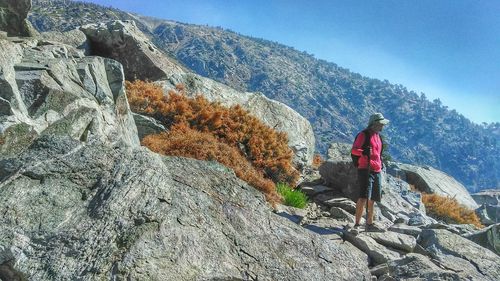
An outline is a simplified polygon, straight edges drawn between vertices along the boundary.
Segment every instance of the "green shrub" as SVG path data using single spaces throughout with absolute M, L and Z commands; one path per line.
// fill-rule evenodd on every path
M 301 191 L 292 189 L 291 187 L 286 184 L 282 183 L 278 183 L 276 186 L 278 192 L 283 198 L 283 204 L 285 205 L 294 207 L 302 209 L 306 207 L 308 200 L 307 196 Z

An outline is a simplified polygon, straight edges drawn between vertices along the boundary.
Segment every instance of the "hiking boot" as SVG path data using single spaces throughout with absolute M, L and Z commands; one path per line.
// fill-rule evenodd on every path
M 366 231 L 369 232 L 386 232 L 386 230 L 382 227 L 377 224 L 373 223 L 371 224 L 366 224 Z
M 352 229 L 349 230 L 349 234 L 350 232 L 351 234 L 356 235 L 360 233 L 361 229 L 361 228 L 360 224 L 355 224 Z

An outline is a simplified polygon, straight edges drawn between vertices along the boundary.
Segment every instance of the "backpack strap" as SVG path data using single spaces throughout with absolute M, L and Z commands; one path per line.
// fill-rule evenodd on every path
M 370 142 L 371 136 L 369 132 L 369 129 L 366 129 L 362 131 L 364 133 L 365 137 L 364 142 L 362 148 L 365 149 L 365 148 L 370 146 Z

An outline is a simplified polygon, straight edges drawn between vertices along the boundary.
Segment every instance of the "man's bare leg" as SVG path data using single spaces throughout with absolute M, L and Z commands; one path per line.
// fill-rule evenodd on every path
M 360 198 L 357 200 L 356 207 L 355 220 L 355 224 L 360 224 L 360 221 L 363 214 L 364 208 L 366 204 L 366 198 Z M 373 208 L 373 203 L 372 206 Z
M 374 201 L 372 200 L 368 200 L 368 218 L 366 223 L 370 225 L 373 224 L 374 208 Z

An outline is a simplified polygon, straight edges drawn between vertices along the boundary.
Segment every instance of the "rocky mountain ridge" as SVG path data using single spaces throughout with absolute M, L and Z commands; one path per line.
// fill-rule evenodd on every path
M 138 26 L 160 49 L 169 54 L 197 73 L 221 82 L 241 91 L 263 92 L 267 97 L 283 102 L 293 108 L 311 122 L 315 134 L 318 151 L 324 154 L 332 141 L 351 141 L 356 132 L 364 127 L 367 117 L 371 112 L 382 111 L 392 122 L 385 132 L 391 156 L 398 161 L 431 166 L 450 174 L 472 191 L 499 187 L 500 163 L 495 154 L 498 149 L 500 137 L 497 132 L 498 124 L 478 125 L 471 122 L 454 110 L 448 110 L 439 100 L 429 101 L 423 93 L 418 94 L 400 85 L 395 85 L 387 81 L 367 78 L 331 63 L 316 59 L 312 56 L 274 42 L 243 36 L 226 30 L 147 18 L 96 5 L 67 1 L 60 5 L 55 4 L 50 7 L 37 6 L 35 0 L 35 8 L 30 17 L 35 27 L 44 31 L 57 29 L 64 30 L 95 21 L 114 19 L 136 20 Z

